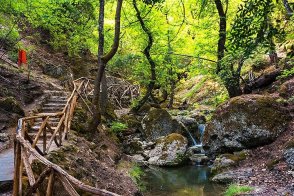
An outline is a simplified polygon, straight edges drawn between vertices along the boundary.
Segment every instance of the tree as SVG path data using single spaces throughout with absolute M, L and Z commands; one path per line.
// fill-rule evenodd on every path
M 116 53 L 118 49 L 120 37 L 120 23 L 122 4 L 123 0 L 117 0 L 116 12 L 115 17 L 115 28 L 113 44 L 109 52 L 105 54 L 104 53 L 104 30 L 105 4 L 105 0 L 100 0 L 99 14 L 98 25 L 99 38 L 98 49 L 98 71 L 95 80 L 94 85 L 94 97 L 92 102 L 93 106 L 93 115 L 92 119 L 89 124 L 89 128 L 92 132 L 96 132 L 96 127 L 100 124 L 101 120 L 101 111 L 100 94 L 102 79 L 105 78 L 105 69 L 107 65 L 107 64 L 113 57 Z
M 156 65 L 150 54 L 150 51 L 153 44 L 153 37 L 151 32 L 144 22 L 144 21 L 138 8 L 136 0 L 133 0 L 133 5 L 136 12 L 136 16 L 141 26 L 141 27 L 147 36 L 148 38 L 148 43 L 146 47 L 144 48 L 143 52 L 148 61 L 149 65 L 150 63 L 151 77 L 149 83 L 147 87 L 147 91 L 146 93 L 136 106 L 132 108 L 132 112 L 138 112 L 138 111 L 144 104 L 148 99 L 151 96 L 153 88 L 154 88 L 156 80 L 156 70 L 155 72 Z

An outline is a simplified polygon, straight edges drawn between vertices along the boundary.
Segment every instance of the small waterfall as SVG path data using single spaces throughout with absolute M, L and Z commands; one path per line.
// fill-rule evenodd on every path
M 189 130 L 187 130 L 188 133 L 193 143 L 193 146 L 197 145 L 197 143 L 195 139 L 193 137 Z
M 200 144 L 202 147 L 202 142 L 205 129 L 206 125 L 205 127 L 205 124 L 199 124 L 198 126 L 198 130 L 200 134 Z
M 199 143 L 196 142 L 194 138 L 193 138 L 191 133 L 189 133 L 189 134 L 193 141 L 194 145 L 190 147 L 190 149 L 193 154 L 190 158 L 195 164 L 196 166 L 200 166 L 204 159 L 207 159 L 206 155 L 205 157 L 205 152 L 202 145 L 202 142 L 205 129 L 205 124 L 199 124 L 198 126 L 198 130 L 197 130 L 200 136 L 199 141 Z

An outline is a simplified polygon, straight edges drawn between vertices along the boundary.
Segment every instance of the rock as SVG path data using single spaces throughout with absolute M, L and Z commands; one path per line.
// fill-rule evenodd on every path
M 209 163 L 209 158 L 204 154 L 194 154 L 190 156 L 189 157 L 190 161 L 194 164 L 201 165 L 207 165 L 208 161 Z
M 211 172 L 214 174 L 217 174 L 221 172 L 225 169 L 235 165 L 237 164 L 238 160 L 233 154 L 223 154 L 216 158 L 211 168 Z
M 143 133 L 145 136 L 146 140 L 150 141 L 155 140 L 160 137 L 162 136 L 166 136 L 172 133 L 182 133 L 184 129 L 183 126 L 174 119 L 172 119 L 171 115 L 165 110 L 156 108 L 152 108 L 148 113 L 143 119 L 141 123 L 143 129 Z
M 231 152 L 263 145 L 270 143 L 273 141 L 285 130 L 286 126 L 290 119 L 287 110 L 283 108 L 282 103 L 279 102 L 277 97 L 258 95 L 245 95 L 233 98 L 226 103 L 220 106 L 216 111 L 211 121 L 207 125 L 203 140 L 204 149 L 209 153 L 216 153 Z
M 139 163 L 141 163 L 145 161 L 145 159 L 142 155 L 138 154 L 136 154 L 132 156 L 128 156 L 130 157 L 132 161 Z
M 132 154 L 130 155 L 137 154 L 143 153 L 143 143 L 140 138 L 134 137 L 133 138 L 131 134 L 130 136 L 126 137 L 124 137 L 123 142 L 123 149 L 126 154 Z
M 155 148 L 151 150 L 149 154 L 147 155 L 150 157 L 148 161 L 149 164 L 163 166 L 173 166 L 181 164 L 186 159 L 185 154 L 186 156 L 186 150 L 188 143 L 187 139 L 183 136 L 179 134 L 175 133 L 173 133 L 165 137 L 161 138 L 157 140 Z
M 16 99 L 12 97 L 8 97 L 4 98 L 1 98 L 0 101 L 0 109 L 2 109 L 8 112 L 15 113 L 19 115 L 24 116 L 24 110 L 23 110 L 18 102 L 18 101 L 14 100 Z
M 182 123 L 184 127 L 185 127 L 187 131 L 189 131 L 193 138 L 195 138 L 199 141 L 200 141 L 200 137 L 198 129 L 198 125 L 197 121 L 193 118 L 192 118 L 185 116 L 175 116 L 174 119 L 175 119 L 180 123 Z M 194 143 L 191 138 L 191 137 L 188 132 L 184 132 L 183 135 L 188 138 L 189 142 L 189 144 L 193 145 Z
M 43 74 L 44 74 L 54 77 L 60 77 L 65 74 L 66 71 L 64 67 L 60 65 L 61 66 L 52 65 L 54 64 L 45 64 L 43 67 Z
M 212 180 L 213 182 L 222 183 L 230 183 L 235 182 L 241 180 L 245 180 L 253 176 L 253 172 L 252 168 L 246 168 L 242 169 L 233 171 L 227 171 L 219 174 L 213 177 Z
M 5 142 L 9 141 L 9 134 L 7 133 L 0 133 L 0 142 Z
M 127 124 L 128 128 L 128 130 L 123 133 L 125 134 L 132 134 L 138 131 L 141 131 L 142 130 L 141 123 L 136 117 L 135 115 L 131 114 L 126 114 L 121 116 L 121 120 L 126 124 Z
M 279 91 L 279 95 L 284 98 L 290 98 L 294 96 L 294 79 L 292 79 L 287 81 L 281 85 Z
M 285 158 L 285 160 L 289 167 L 293 169 L 294 167 L 294 148 L 288 148 L 290 149 L 286 149 L 283 154 L 284 158 Z

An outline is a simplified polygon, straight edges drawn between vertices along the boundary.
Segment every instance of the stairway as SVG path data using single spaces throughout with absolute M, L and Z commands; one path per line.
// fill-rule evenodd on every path
M 45 93 L 49 95 L 49 97 L 45 103 L 42 106 L 40 113 L 45 113 L 47 114 L 61 112 L 64 108 L 67 102 L 68 97 L 68 93 L 65 91 L 45 91 Z M 44 119 L 38 118 L 34 123 L 30 130 L 29 135 L 34 139 Z M 56 117 L 50 117 L 48 122 L 52 129 L 55 131 L 59 122 L 60 118 Z M 37 145 L 40 149 L 43 149 L 43 139 L 39 139 Z M 46 137 L 47 137 L 47 141 L 48 143 L 53 133 L 47 132 Z M 53 149 L 57 148 L 56 144 L 53 142 L 51 147 L 49 151 L 53 150 Z M 56 137 L 59 137 L 59 133 L 57 133 Z

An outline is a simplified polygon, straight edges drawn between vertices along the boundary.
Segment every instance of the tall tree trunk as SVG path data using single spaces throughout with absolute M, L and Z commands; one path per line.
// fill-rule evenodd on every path
M 229 81 L 225 83 L 225 86 L 229 94 L 229 96 L 230 98 L 242 95 L 242 91 L 240 85 L 240 78 L 238 74 L 237 74 L 235 75 L 234 75 L 229 78 L 226 79 Z
M 218 11 L 219 17 L 219 37 L 218 44 L 217 55 L 218 61 L 216 71 L 217 75 L 220 72 L 221 68 L 221 60 L 223 59 L 225 50 L 226 34 L 226 13 L 224 10 L 221 0 L 214 0 L 215 4 Z
M 94 96 L 92 104 L 93 104 L 93 116 L 88 126 L 89 131 L 95 133 L 98 125 L 100 124 L 101 120 L 101 105 L 106 103 L 100 103 L 100 99 L 101 83 L 104 76 L 105 78 L 105 69 L 108 62 L 114 56 L 118 49 L 120 36 L 120 21 L 122 5 L 123 0 L 117 0 L 117 4 L 115 18 L 115 28 L 113 44 L 111 49 L 108 53 L 104 55 L 104 20 L 105 0 L 99 0 L 100 4 L 99 12 L 98 27 L 99 36 L 98 51 L 98 69 L 97 76 L 96 76 L 94 84 L 95 84 L 94 89 Z
M 148 29 L 144 22 L 140 12 L 137 6 L 136 0 L 133 0 L 133 5 L 136 12 L 137 19 L 139 20 L 141 27 L 148 37 L 148 43 L 143 52 L 148 61 L 148 62 L 150 65 L 151 75 L 151 79 L 147 87 L 147 91 L 145 95 L 139 102 L 136 106 L 132 108 L 131 112 L 135 113 L 139 111 L 139 110 L 144 104 L 147 101 L 151 94 L 153 89 L 154 89 L 156 78 L 156 73 L 155 69 L 156 65 L 151 56 L 150 53 L 151 48 L 153 44 L 153 39 L 151 31 Z

